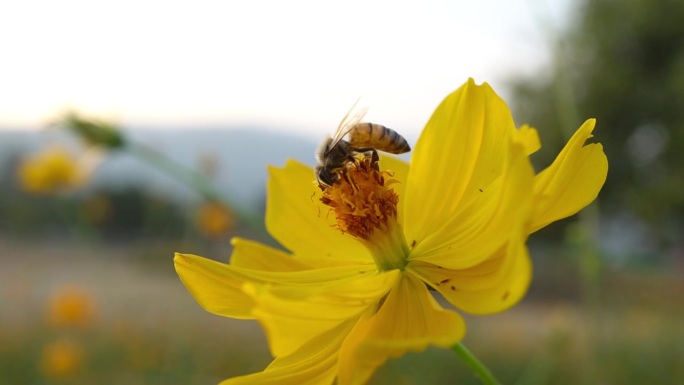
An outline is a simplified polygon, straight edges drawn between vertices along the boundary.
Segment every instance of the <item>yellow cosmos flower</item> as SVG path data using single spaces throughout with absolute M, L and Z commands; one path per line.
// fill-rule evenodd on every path
M 67 191 L 82 186 L 100 161 L 101 156 L 92 151 L 86 152 L 78 159 L 64 148 L 58 145 L 53 145 L 22 160 L 17 172 L 22 187 L 28 192 L 46 194 Z
M 478 87 L 471 79 L 440 103 L 418 140 L 410 164 L 383 155 L 378 165 L 369 158 L 361 158 L 342 171 L 342 179 L 322 192 L 314 182 L 313 169 L 291 160 L 284 168 L 270 168 L 266 221 L 267 229 L 289 252 L 279 250 L 241 238 L 233 239 L 234 251 L 229 265 L 191 255 L 176 254 L 175 268 L 194 298 L 208 311 L 228 317 L 259 320 L 265 331 L 275 360 L 262 372 L 229 379 L 221 384 L 364 384 L 388 358 L 424 350 L 429 346 L 450 347 L 460 342 L 465 332 L 464 320 L 455 310 L 443 308 L 428 289 L 434 290 L 458 310 L 476 314 L 492 314 L 508 308 L 523 298 L 531 278 L 531 266 L 525 242 L 530 233 L 552 222 L 575 213 L 595 199 L 607 174 L 607 161 L 600 144 L 584 145 L 594 128 L 594 119 L 585 122 L 551 166 L 536 176 L 527 156 L 540 148 L 537 132 L 529 126 L 516 130 L 508 107 L 486 83 Z

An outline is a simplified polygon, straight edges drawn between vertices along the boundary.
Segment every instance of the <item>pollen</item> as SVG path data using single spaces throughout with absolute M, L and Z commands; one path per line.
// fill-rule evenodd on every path
M 324 190 L 321 202 L 331 208 L 335 215 L 337 222 L 337 227 L 343 232 L 368 241 L 377 229 L 385 230 L 391 222 L 396 222 L 397 208 L 399 197 L 390 185 L 396 181 L 391 179 L 391 172 L 380 170 L 377 161 L 373 161 L 372 156 L 365 156 L 353 162 L 351 162 L 342 170 L 339 181 Z

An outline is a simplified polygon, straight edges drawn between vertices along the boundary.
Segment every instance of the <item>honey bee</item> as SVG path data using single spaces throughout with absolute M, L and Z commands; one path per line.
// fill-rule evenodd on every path
M 341 178 L 340 172 L 349 164 L 356 161 L 355 155 L 365 153 L 370 154 L 372 162 L 377 162 L 379 158 L 377 150 L 395 154 L 402 154 L 411 150 L 405 138 L 395 131 L 380 124 L 361 122 L 366 112 L 365 108 L 352 114 L 353 106 L 339 124 L 333 136 L 328 136 L 320 145 L 316 153 L 317 163 L 315 173 L 319 187 L 323 190 L 331 186 Z M 349 140 L 342 139 L 349 133 Z

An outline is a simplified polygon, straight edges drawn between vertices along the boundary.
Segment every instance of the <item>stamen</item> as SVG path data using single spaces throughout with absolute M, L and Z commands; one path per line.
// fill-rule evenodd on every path
M 403 269 L 406 264 L 406 257 L 408 250 L 401 228 L 397 221 L 397 207 L 399 198 L 395 191 L 389 186 L 396 181 L 389 179 L 393 174 L 388 171 L 381 171 L 377 162 L 370 156 L 365 155 L 350 164 L 340 171 L 340 177 L 338 181 L 323 191 L 321 202 L 331 208 L 337 220 L 337 227 L 344 233 L 349 234 L 368 247 L 374 257 L 379 268 L 385 270 L 398 268 Z
M 324 191 L 321 201 L 332 208 L 337 220 L 338 228 L 343 232 L 348 233 L 357 238 L 368 239 L 374 231 L 390 220 L 396 218 L 398 197 L 394 190 L 385 186 L 385 176 L 392 175 L 385 171 L 380 171 L 377 163 L 372 161 L 368 156 L 349 164 L 343 171 L 340 180 Z

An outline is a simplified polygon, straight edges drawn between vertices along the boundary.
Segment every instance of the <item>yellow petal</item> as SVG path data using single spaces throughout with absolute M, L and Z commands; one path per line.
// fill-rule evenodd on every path
M 595 123 L 595 119 L 588 119 L 576 132 L 552 164 L 536 176 L 534 182 L 534 208 L 529 233 L 533 232 L 555 221 L 575 214 L 594 200 L 597 196 L 606 179 L 608 168 L 608 163 L 601 144 L 597 143 L 585 145 L 586 141 L 591 138 Z
M 460 341 L 465 332 L 465 325 L 461 317 L 454 312 L 442 309 L 430 294 L 421 280 L 409 274 L 403 274 L 403 277 L 396 282 L 377 314 L 359 321 L 343 344 L 340 354 L 338 385 L 363 384 L 372 376 L 373 372 L 389 358 L 398 357 L 410 351 L 417 352 L 422 351 L 430 345 L 441 347 L 449 347 Z
M 357 318 L 370 308 L 375 308 L 381 299 L 390 289 L 400 274 L 396 270 L 380 274 L 371 273 L 326 285 L 306 284 L 291 286 L 248 285 L 245 290 L 254 298 L 255 304 L 253 313 L 265 330 L 272 353 L 276 356 L 290 355 L 307 341 L 336 327 L 346 321 Z
M 506 166 L 501 177 L 487 187 L 478 192 L 478 196 L 462 207 L 437 230 L 422 241 L 416 243 L 410 254 L 410 260 L 427 262 L 447 268 L 460 269 L 476 265 L 488 258 L 509 241 L 528 220 L 532 198 L 532 182 L 534 173 L 522 146 L 516 145 L 501 156 L 505 161 Z M 412 239 L 407 239 L 409 246 L 414 244 Z
M 503 247 L 489 259 L 476 266 L 459 270 L 442 268 L 440 266 L 420 261 L 411 263 L 409 269 L 425 282 L 438 291 L 453 305 L 467 312 L 475 314 L 489 314 L 502 311 L 516 304 L 525 294 L 531 280 L 531 263 L 525 243 L 525 237 L 521 227 L 518 239 Z
M 245 319 L 253 318 L 250 311 L 253 306 L 252 298 L 243 293 L 241 288 L 244 280 L 232 276 L 232 270 L 226 265 L 194 255 L 176 253 L 174 260 L 175 269 L 181 280 L 199 304 L 208 311 L 224 316 Z
M 320 201 L 321 194 L 320 189 L 314 184 L 315 177 L 312 169 L 295 161 L 289 161 L 284 168 L 269 167 L 270 176 L 267 188 L 266 227 L 271 235 L 286 248 L 298 256 L 314 258 L 330 258 L 358 260 L 371 260 L 371 256 L 366 248 L 349 236 L 343 235 L 335 226 L 334 216 Z
M 392 182 L 392 187 L 399 197 L 400 203 L 405 190 L 408 172 L 409 172 L 409 164 L 398 158 L 383 154 L 380 158 L 380 169 L 390 171 L 394 174 L 389 178 Z M 403 223 L 403 209 L 401 204 L 398 208 L 398 220 L 400 224 Z
M 538 133 L 536 129 L 531 127 L 528 125 L 524 125 L 515 131 L 513 136 L 515 142 L 523 145 L 525 149 L 525 154 L 529 156 L 530 155 L 538 151 L 541 147 L 541 145 Z
M 293 255 L 285 252 L 257 242 L 236 237 L 230 240 L 233 247 L 233 251 L 231 255 L 230 264 L 235 267 L 268 271 L 297 271 L 310 269 L 311 267 L 301 261 Z
M 401 197 L 405 188 L 407 177 L 409 170 L 409 164 L 404 161 L 403 160 L 389 155 L 383 154 L 380 158 L 379 165 L 381 170 L 386 170 L 392 172 L 392 176 L 388 179 L 394 180 L 398 183 L 392 185 L 395 191 Z
M 337 364 L 340 346 L 356 320 L 349 320 L 330 330 L 313 338 L 290 355 L 278 357 L 262 372 L 234 378 L 221 382 L 220 385 L 250 385 L 254 384 L 271 385 L 291 384 L 296 385 L 320 385 L 333 384 L 337 371 Z
M 174 259 L 175 268 L 182 281 L 199 304 L 209 312 L 228 317 L 248 319 L 254 318 L 253 311 L 255 303 L 252 296 L 245 293 L 244 283 L 260 283 L 283 286 L 291 285 L 297 288 L 304 284 L 317 284 L 322 287 L 335 284 L 335 281 L 372 273 L 376 270 L 370 268 L 365 271 L 360 266 L 351 266 L 301 271 L 292 271 L 276 272 L 239 268 L 197 256 L 177 253 Z
M 467 83 L 450 95 L 439 105 L 427 124 L 417 143 L 412 157 L 403 204 L 406 210 L 404 224 L 406 238 L 420 242 L 436 230 L 435 226 L 443 224 L 452 217 L 462 204 L 478 194 L 480 189 L 486 189 L 490 183 L 500 175 L 504 167 L 504 159 L 502 155 L 511 144 L 511 136 L 515 128 L 509 109 L 504 102 L 486 83 L 478 87 L 471 78 Z
M 231 265 L 236 267 L 275 272 L 298 271 L 329 267 L 349 266 L 352 262 L 356 265 L 364 264 L 358 261 L 350 261 L 349 259 L 343 259 L 325 258 L 317 257 L 311 258 L 294 255 L 288 253 L 254 241 L 237 237 L 230 240 L 234 248 L 231 257 Z M 373 266 L 374 261 L 370 260 L 364 263 Z

